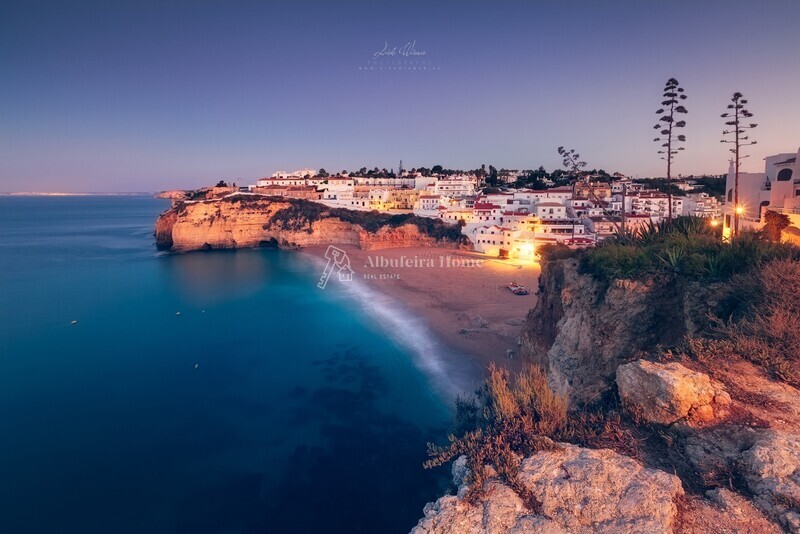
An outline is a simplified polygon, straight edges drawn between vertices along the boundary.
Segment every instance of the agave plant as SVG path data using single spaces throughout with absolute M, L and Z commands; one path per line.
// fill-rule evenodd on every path
M 658 257 L 669 269 L 671 271 L 676 273 L 680 271 L 681 265 L 686 257 L 687 253 L 685 248 L 681 246 L 675 246 L 666 250 L 664 255 L 658 255 Z

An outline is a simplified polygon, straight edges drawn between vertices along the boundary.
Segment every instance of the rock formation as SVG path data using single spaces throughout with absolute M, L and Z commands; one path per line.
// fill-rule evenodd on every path
M 693 422 L 707 422 L 719 417 L 732 400 L 721 384 L 711 380 L 708 375 L 691 370 L 676 362 L 666 364 L 656 363 L 644 360 L 637 361 L 619 366 L 616 372 L 616 381 L 620 397 L 624 404 L 635 411 L 636 415 L 649 422 L 667 425 L 686 419 Z
M 627 280 L 616 280 L 607 286 L 588 275 L 579 274 L 578 259 L 567 259 L 543 263 L 537 305 L 529 314 L 524 336 L 527 346 L 533 347 L 531 357 L 547 370 L 550 384 L 558 393 L 567 393 L 573 403 L 584 403 L 595 399 L 612 386 L 618 366 L 629 361 L 636 352 L 662 344 L 668 345 L 705 327 L 708 321 L 708 312 L 714 309 L 719 298 L 719 288 L 713 285 L 681 288 L 674 284 L 669 285 Z
M 464 464 L 454 463 L 454 483 L 460 488 L 457 496 L 445 496 L 425 506 L 425 516 L 412 531 L 416 534 L 453 533 L 521 533 L 525 532 L 568 533 L 657 533 L 672 532 L 676 522 L 677 510 L 675 499 L 684 493 L 678 477 L 661 471 L 645 468 L 636 461 L 607 449 L 593 450 L 562 443 L 556 449 L 539 452 L 523 460 L 519 480 L 541 503 L 541 511 L 537 514 L 526 508 L 518 494 L 497 479 L 491 479 L 486 483 L 484 495 L 474 505 L 464 500 Z
M 157 247 L 174 251 L 257 247 L 266 245 L 289 247 L 335 244 L 356 245 L 365 250 L 397 247 L 426 246 L 459 247 L 462 241 L 458 228 L 439 221 L 430 220 L 422 221 L 412 216 L 395 216 L 328 208 L 323 205 L 304 200 L 245 196 L 234 196 L 210 201 L 182 202 L 162 214 L 157 221 L 155 232 Z M 365 229 L 368 221 L 370 225 L 369 230 Z M 437 233 L 432 236 L 431 229 Z

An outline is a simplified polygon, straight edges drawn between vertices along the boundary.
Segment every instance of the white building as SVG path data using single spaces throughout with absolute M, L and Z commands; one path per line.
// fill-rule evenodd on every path
M 789 233 L 800 233 L 800 162 L 800 149 L 795 153 L 782 153 L 765 158 L 765 169 L 763 173 L 739 173 L 738 205 L 740 209 L 739 228 L 761 228 L 764 223 L 764 212 L 769 210 L 784 214 L 789 217 L 791 225 Z M 726 202 L 722 208 L 723 218 L 723 236 L 731 237 L 734 223 L 735 201 L 734 187 L 735 179 L 734 165 L 731 161 L 726 182 Z
M 323 193 L 323 200 L 329 200 L 350 201 L 354 196 L 354 179 L 347 177 L 329 177 L 325 182 L 325 183 L 319 186 Z
M 563 220 L 567 218 L 567 208 L 563 203 L 548 201 L 536 204 L 536 214 L 540 220 Z
M 439 217 L 439 207 L 446 202 L 446 198 L 440 195 L 430 194 L 420 194 L 413 211 L 415 215 L 433 217 Z
M 689 193 L 683 203 L 683 215 L 707 218 L 717 220 L 721 218 L 721 206 L 716 197 L 704 193 Z

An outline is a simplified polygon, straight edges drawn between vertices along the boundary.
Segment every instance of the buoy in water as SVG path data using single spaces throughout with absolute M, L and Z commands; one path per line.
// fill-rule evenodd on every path
M 199 368 L 199 363 L 195 363 L 194 368 L 197 369 Z
M 181 312 L 176 312 L 176 316 L 182 315 L 181 314 Z
M 71 323 L 71 325 L 75 325 L 79 322 L 76 320 L 72 320 Z

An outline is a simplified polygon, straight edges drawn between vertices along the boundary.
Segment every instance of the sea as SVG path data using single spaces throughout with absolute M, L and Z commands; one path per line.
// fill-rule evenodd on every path
M 317 287 L 322 267 L 298 252 L 261 249 L 174 254 L 156 251 L 153 234 L 155 220 L 170 202 L 145 196 L 78 196 L 70 197 L 0 197 L 0 533 L 121 533 L 408 532 L 422 515 L 423 506 L 448 489 L 448 469 L 423 470 L 427 441 L 445 442 L 456 390 L 437 357 L 440 349 L 422 321 L 363 287 L 332 282 L 323 290 Z

